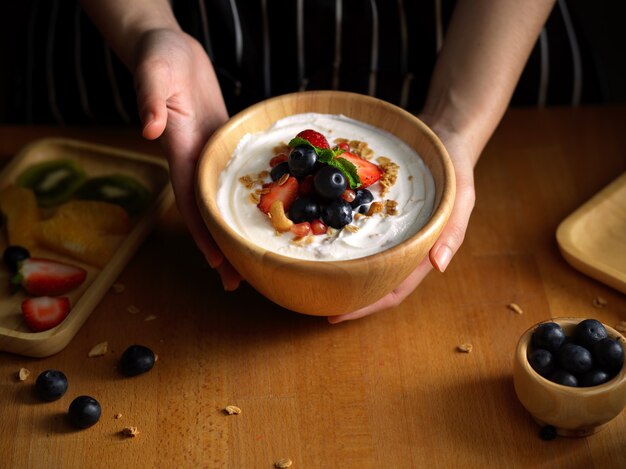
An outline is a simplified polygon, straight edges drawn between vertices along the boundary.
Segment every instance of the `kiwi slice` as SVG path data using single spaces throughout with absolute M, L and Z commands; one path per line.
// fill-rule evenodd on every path
M 135 214 L 144 210 L 150 201 L 151 197 L 151 193 L 147 188 L 134 178 L 130 176 L 118 174 L 103 176 L 89 179 L 81 186 L 75 194 L 77 198 L 85 200 L 97 200 L 116 204 L 121 206 L 130 214 Z
M 72 160 L 53 160 L 35 164 L 29 167 L 18 176 L 16 184 L 20 186 L 34 190 L 38 205 L 45 207 L 50 207 L 61 203 L 68 199 L 81 185 L 86 178 L 85 172 L 78 163 Z

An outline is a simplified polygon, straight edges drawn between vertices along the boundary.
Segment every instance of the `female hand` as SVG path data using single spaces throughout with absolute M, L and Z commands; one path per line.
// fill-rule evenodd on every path
M 195 198 L 195 170 L 200 153 L 213 131 L 227 120 L 228 116 L 220 88 L 210 61 L 204 50 L 196 40 L 183 32 L 165 29 L 155 29 L 147 32 L 139 39 L 134 65 L 134 73 L 139 112 L 143 125 L 143 136 L 151 140 L 162 136 L 162 142 L 168 158 L 171 179 L 178 207 L 194 240 L 211 266 L 219 271 L 225 290 L 235 290 L 242 279 L 224 257 L 209 233 L 201 217 Z
M 432 128 L 442 141 L 448 152 L 455 168 L 456 184 L 456 196 L 454 206 L 447 224 L 427 256 L 409 276 L 390 293 L 376 302 L 358 310 L 345 314 L 329 317 L 328 321 L 333 324 L 362 317 L 390 308 L 397 306 L 413 291 L 434 267 L 440 272 L 444 272 L 454 255 L 462 244 L 475 201 L 473 169 L 478 157 L 468 150 L 469 146 L 463 136 L 444 127 L 433 124 Z M 419 116 L 428 124 L 430 119 L 426 116 Z

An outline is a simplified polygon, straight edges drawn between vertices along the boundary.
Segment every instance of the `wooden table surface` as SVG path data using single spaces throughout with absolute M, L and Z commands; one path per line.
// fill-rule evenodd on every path
M 546 318 L 562 316 L 594 317 L 612 326 L 626 319 L 626 296 L 574 270 L 560 256 L 555 239 L 555 228 L 569 214 L 626 169 L 626 108 L 595 108 L 591 109 L 517 110 L 508 112 L 476 168 L 477 203 L 463 247 L 444 274 L 432 273 L 400 307 L 354 322 L 331 326 L 322 318 L 302 316 L 277 307 L 245 284 L 235 293 L 223 293 L 216 274 L 204 263 L 174 208 L 167 213 L 119 277 L 126 290 L 107 294 L 68 347 L 53 357 L 37 360 L 0 352 L 0 466 L 42 468 L 71 467 L 142 467 L 271 468 L 280 458 L 290 458 L 295 468 L 517 467 L 626 467 L 626 416 L 624 412 L 594 437 L 545 441 L 538 438 L 538 427 L 516 398 L 512 382 L 512 358 L 517 339 L 531 325 Z M 159 152 L 158 145 L 141 141 L 136 131 L 109 129 L 73 129 L 0 127 L 0 156 L 10 157 L 26 142 L 43 136 L 62 135 L 143 151 Z M 148 345 L 159 355 L 152 372 L 131 379 L 119 377 L 115 367 L 122 351 L 133 342 Z M 64 417 L 71 400 L 82 393 L 98 398 L 104 410 L 100 422 L 88 430 L 74 431 Z M 43 404 L 34 397 L 32 386 L 37 375 L 50 367 L 64 371 L 70 382 L 68 393 L 59 401 Z M 105 357 L 87 358 L 91 346 L 108 340 L 109 352 Z M 135 439 L 120 435 L 123 426 L 136 426 L 141 433 Z M 33 373 L 26 382 L 18 382 L 14 375 L 23 366 Z M 228 405 L 239 405 L 242 414 L 229 416 L 221 410 Z M 455 348 L 464 342 L 474 345 L 471 354 L 458 353 Z M 505 306 L 513 301 L 522 307 L 523 315 L 515 314 Z M 608 301 L 602 310 L 591 305 L 597 295 Z M 136 315 L 126 311 L 131 304 L 140 310 Z

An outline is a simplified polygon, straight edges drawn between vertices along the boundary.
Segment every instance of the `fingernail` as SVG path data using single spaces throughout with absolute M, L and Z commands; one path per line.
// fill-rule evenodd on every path
M 228 264 L 221 264 L 223 265 L 219 268 L 217 270 L 222 282 L 223 287 L 225 291 L 232 291 L 236 290 L 240 286 L 241 278 L 237 272 Z
M 337 324 L 343 322 L 343 319 L 339 316 L 329 316 L 328 315 L 327 320 L 330 324 Z
M 440 246 L 435 254 L 434 259 L 435 266 L 439 271 L 443 273 L 446 269 L 450 262 L 452 258 L 452 250 L 446 245 Z

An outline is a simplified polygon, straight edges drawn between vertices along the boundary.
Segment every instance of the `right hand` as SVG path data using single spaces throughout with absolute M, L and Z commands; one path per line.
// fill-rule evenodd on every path
M 210 235 L 197 207 L 195 196 L 195 172 L 200 153 L 211 134 L 229 118 L 220 88 L 212 65 L 202 46 L 190 36 L 183 32 L 165 29 L 157 29 L 145 32 L 138 44 L 133 69 L 139 111 L 143 126 L 143 137 L 152 140 L 160 137 L 168 158 L 171 179 L 178 208 L 195 242 L 204 255 L 210 266 L 218 270 L 225 290 L 236 290 L 242 278 L 225 258 Z

